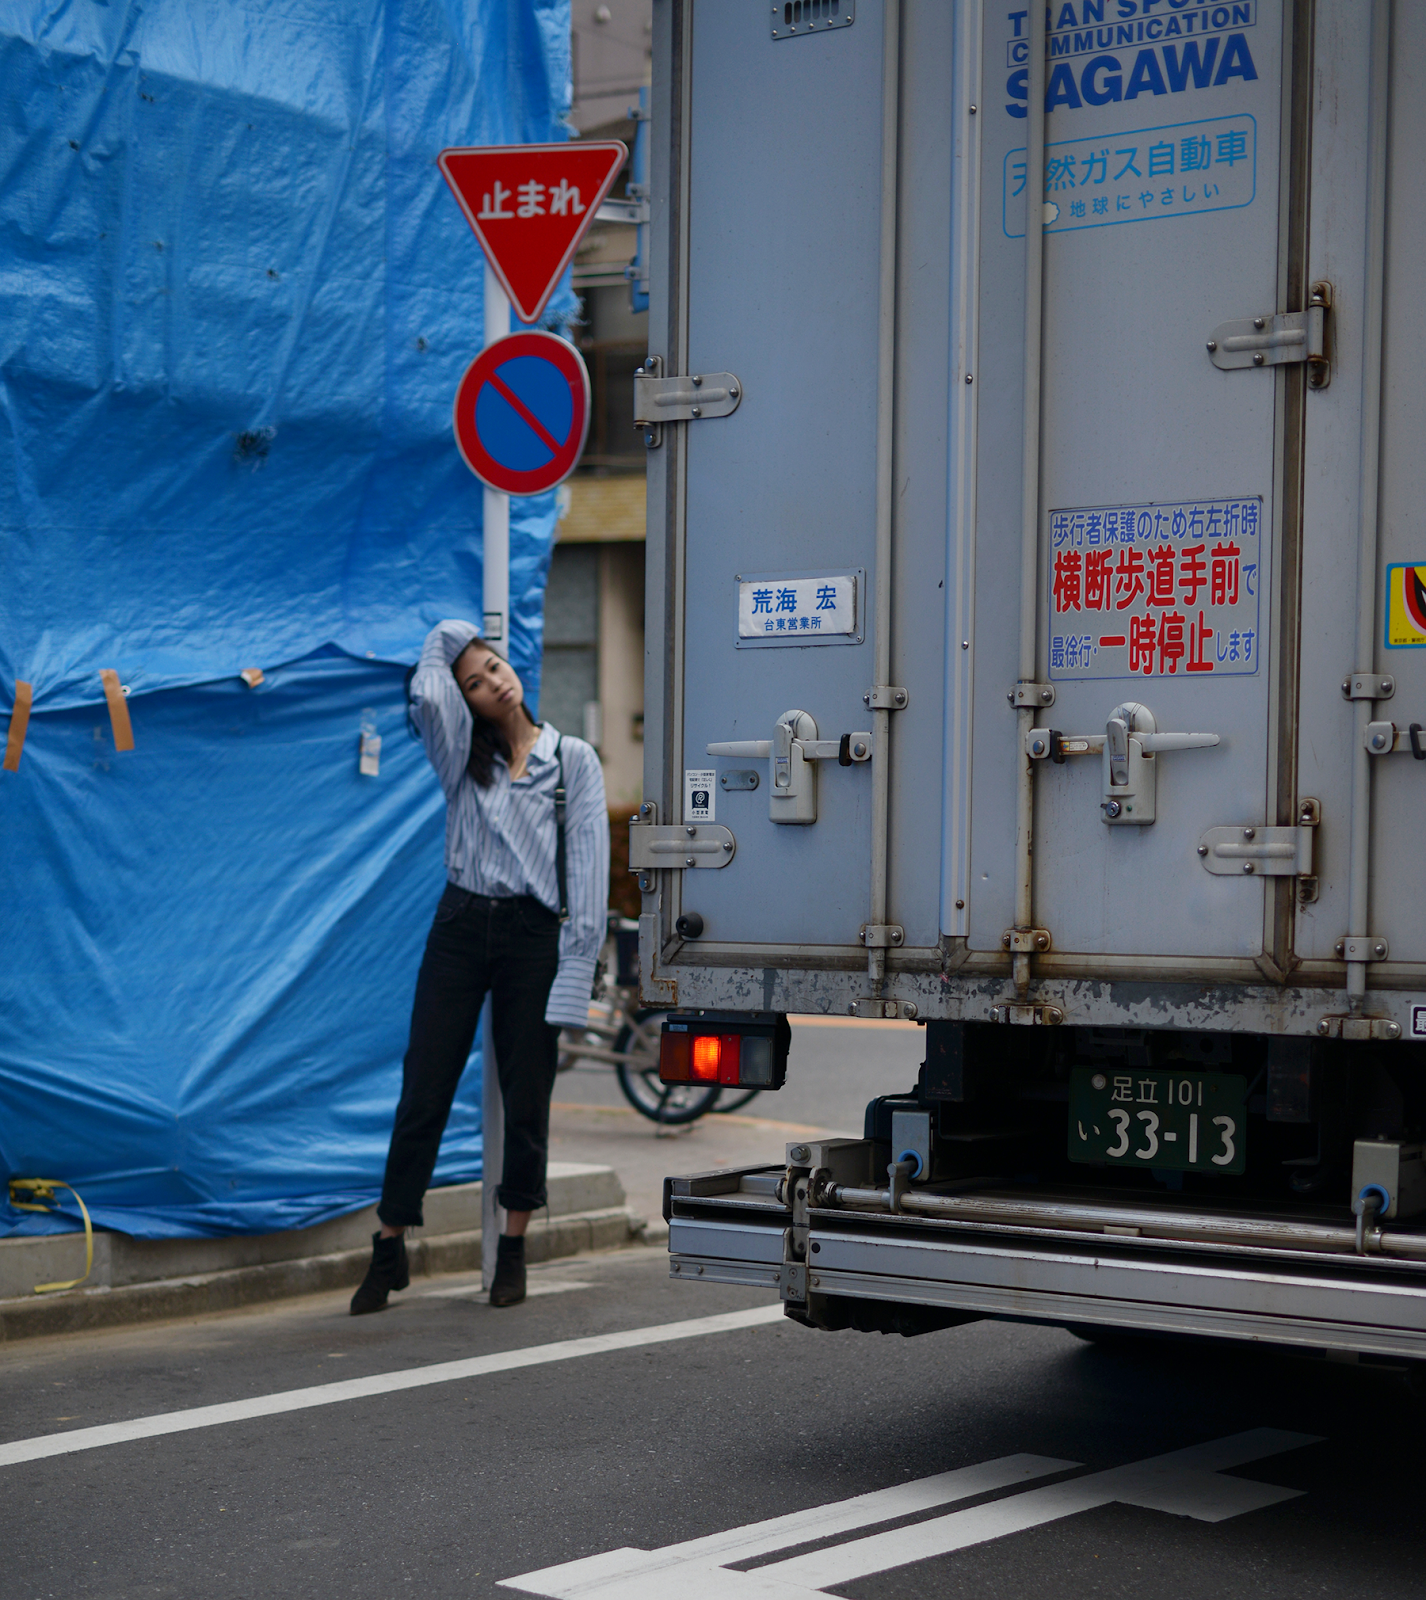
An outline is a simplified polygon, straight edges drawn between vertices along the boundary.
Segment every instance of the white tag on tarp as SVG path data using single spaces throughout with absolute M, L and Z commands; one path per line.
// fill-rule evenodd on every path
M 382 741 L 380 735 L 364 732 L 361 736 L 360 744 L 359 769 L 361 775 L 374 777 L 379 775 L 380 754 Z
M 712 823 L 715 819 L 715 794 L 716 770 L 685 769 L 685 800 L 684 821 L 690 823 Z

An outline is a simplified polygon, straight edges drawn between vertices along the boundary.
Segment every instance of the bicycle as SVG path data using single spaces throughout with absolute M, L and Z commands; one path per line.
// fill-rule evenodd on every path
M 733 1091 L 726 1099 L 724 1085 L 663 1084 L 658 1073 L 661 1009 L 639 1006 L 637 970 L 637 922 L 610 913 L 608 937 L 597 966 L 589 1023 L 585 1029 L 563 1031 L 556 1070 L 562 1072 L 586 1063 L 612 1065 L 622 1093 L 635 1111 L 663 1126 L 687 1125 L 709 1112 L 728 1113 L 747 1105 L 761 1090 Z

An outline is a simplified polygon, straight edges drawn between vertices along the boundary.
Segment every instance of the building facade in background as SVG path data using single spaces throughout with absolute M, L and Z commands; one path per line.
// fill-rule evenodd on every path
M 647 352 L 647 314 L 633 311 L 627 268 L 636 253 L 636 228 L 624 222 L 596 221 L 581 244 L 572 274 L 582 310 L 578 339 L 592 378 L 593 406 L 589 436 L 581 465 L 565 485 L 546 598 L 541 714 L 559 728 L 586 737 L 601 754 L 611 809 L 618 817 L 642 799 L 643 743 L 645 452 L 633 425 L 633 375 Z M 575 0 L 572 12 L 573 125 L 581 137 L 623 140 L 632 150 L 637 125 L 630 113 L 649 81 L 652 25 L 651 0 L 612 0 L 604 5 Z M 616 181 L 610 197 L 624 197 L 628 169 Z

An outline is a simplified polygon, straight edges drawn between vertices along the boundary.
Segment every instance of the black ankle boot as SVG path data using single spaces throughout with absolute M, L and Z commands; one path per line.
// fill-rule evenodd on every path
M 351 1301 L 351 1315 L 359 1315 L 378 1311 L 386 1307 L 389 1292 L 404 1290 L 409 1284 L 409 1267 L 403 1235 L 383 1238 L 379 1232 L 373 1234 L 373 1256 L 367 1274 Z
M 498 1241 L 496 1268 L 488 1300 L 492 1306 L 503 1307 L 518 1304 L 526 1298 L 526 1277 L 523 1236 L 515 1237 L 501 1234 Z

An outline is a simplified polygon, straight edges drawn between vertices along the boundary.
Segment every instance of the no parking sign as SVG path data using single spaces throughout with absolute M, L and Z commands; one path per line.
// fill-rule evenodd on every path
M 458 448 L 467 465 L 486 485 L 512 495 L 529 496 L 556 486 L 570 474 L 579 460 L 588 430 L 591 387 L 583 358 L 567 341 L 545 331 L 525 331 L 509 335 L 486 348 L 469 366 L 458 388 L 454 408 L 454 429 Z

